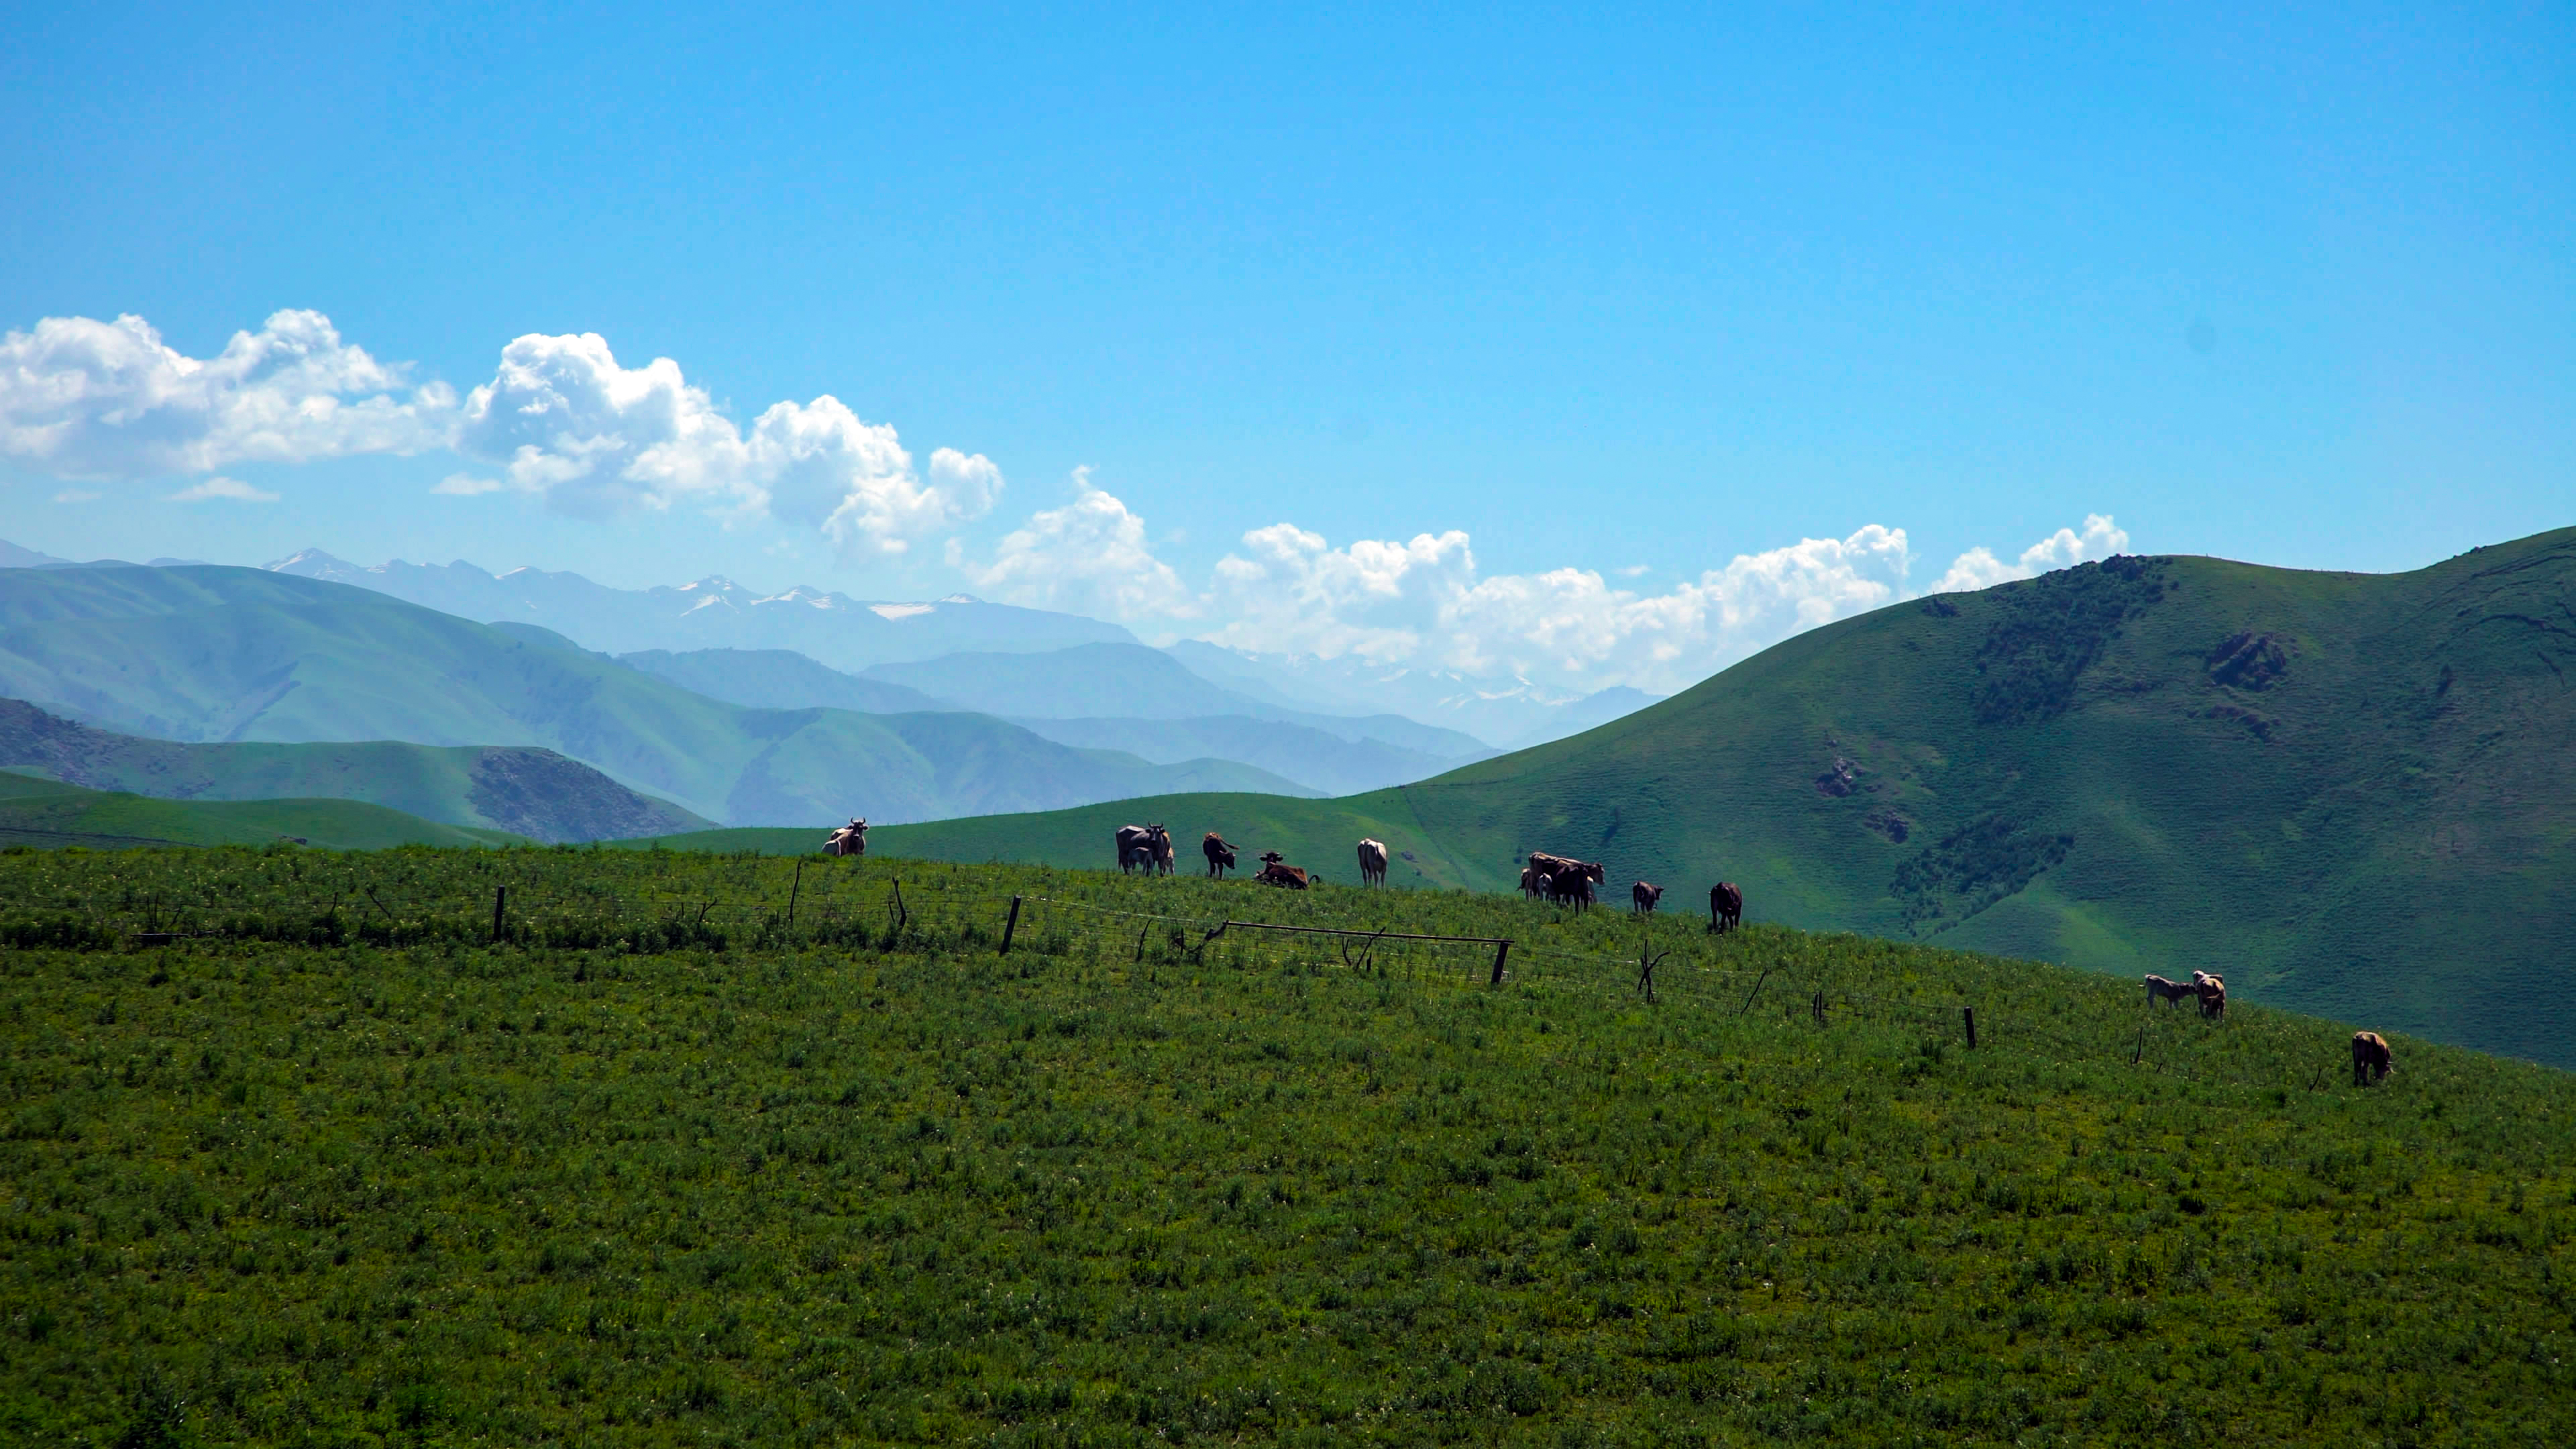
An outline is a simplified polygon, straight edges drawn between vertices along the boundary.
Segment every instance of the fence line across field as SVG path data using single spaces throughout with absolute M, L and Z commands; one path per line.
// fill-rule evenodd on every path
M 1141 963 L 1154 925 L 1180 929 L 1181 939 L 1162 946 L 1203 964 L 1220 941 L 1239 965 L 1248 946 L 1326 965 L 1335 955 L 1297 951 L 1298 941 L 1332 942 L 1343 965 L 1419 974 L 1436 959 L 1440 976 L 1464 980 L 1481 972 L 1492 985 L 1526 977 L 1644 997 L 1650 988 L 1740 1016 L 1764 1002 L 1793 1016 L 1807 1010 L 1821 1027 L 1851 1017 L 1906 1024 L 2064 1066 L 2119 1064 L 2206 1086 L 2252 1090 L 2312 1087 L 2333 1073 L 2328 1062 L 2309 1083 L 2257 1079 L 2187 1048 L 2224 1051 L 2229 1038 L 2179 1039 L 2156 1018 L 2092 1038 L 2016 1010 L 1979 1016 L 1967 1003 L 1894 998 L 1837 987 L 1789 961 L 1758 969 L 1718 964 L 1677 943 L 1659 955 L 1615 956 L 1510 937 L 1445 935 L 1356 926 L 1321 926 L 1132 910 L 1068 897 L 953 888 L 917 878 L 908 891 L 901 877 L 824 879 L 805 892 L 799 872 L 784 896 L 721 897 L 697 892 L 572 891 L 530 896 L 507 880 L 470 891 L 316 879 L 300 909 L 320 914 L 347 910 L 386 921 L 478 920 L 497 903 L 496 940 L 514 925 L 643 915 L 646 922 L 785 923 L 799 913 L 834 923 L 883 912 L 905 927 L 920 924 L 967 933 L 1002 950 L 1040 933 L 1085 934 Z M 226 917 L 275 915 L 282 907 L 145 898 L 117 908 L 83 902 L 75 911 L 142 944 L 223 936 Z M 1082 919 L 1141 923 L 1136 943 L 1078 929 Z M 2289 1034 L 2248 1023 L 2235 1029 L 2273 1038 Z

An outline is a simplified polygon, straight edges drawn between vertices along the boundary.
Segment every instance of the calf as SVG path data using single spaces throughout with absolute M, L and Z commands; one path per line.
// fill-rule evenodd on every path
M 1641 880 L 1632 885 L 1632 912 L 1638 914 L 1653 914 L 1664 888 Z
M 1223 841 L 1218 832 L 1208 832 L 1203 839 L 1203 853 L 1207 862 L 1209 877 L 1221 879 L 1225 871 L 1236 867 L 1235 848 Z
M 2149 974 L 2144 977 L 2147 994 L 2147 999 L 2150 1004 L 2160 1001 L 2171 1003 L 2196 994 L 2194 985 L 2173 981 L 2156 974 Z
M 2380 1034 L 2370 1031 L 2355 1032 L 2351 1046 L 2355 1086 L 2366 1086 L 2369 1081 L 2382 1079 L 2396 1072 L 2389 1044 Z

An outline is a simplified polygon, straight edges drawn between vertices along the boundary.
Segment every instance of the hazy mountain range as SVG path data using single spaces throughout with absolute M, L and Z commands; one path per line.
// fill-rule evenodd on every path
M 766 596 L 717 578 L 640 591 L 605 587 L 575 574 L 524 568 L 496 576 L 469 564 L 356 566 L 311 548 L 270 566 L 265 572 L 355 588 L 489 626 L 520 643 L 580 654 L 667 682 L 708 700 L 760 710 L 826 710 L 867 715 L 988 715 L 1071 753 L 1018 761 L 1027 798 L 1085 799 L 1174 783 L 1110 767 L 1104 756 L 1292 794 L 1344 794 L 1419 779 L 1495 753 L 1491 744 L 1454 724 L 1472 717 L 1503 738 L 1552 737 L 1630 708 L 1648 697 L 1619 689 L 1592 696 L 1548 694 L 1513 681 L 1474 682 L 1247 655 L 1194 643 L 1157 651 L 1114 623 L 964 598 L 886 604 L 804 587 Z M 338 693 L 322 717 L 307 718 L 313 679 L 233 681 L 249 692 L 226 699 L 224 680 L 197 680 L 186 706 L 119 681 L 84 677 L 76 661 L 45 665 L 20 653 L 0 688 L 78 720 L 179 743 L 261 739 L 348 742 L 370 737 L 447 747 L 543 744 L 523 710 L 510 731 L 475 738 L 450 705 L 430 701 L 416 717 Z M 738 823 L 809 797 L 735 781 L 719 796 L 678 768 L 649 773 L 570 750 L 616 778 L 719 820 Z M 899 788 L 889 779 L 883 819 L 988 807 L 990 792 Z M 0 566 L 59 573 L 116 564 L 80 564 L 0 543 Z M 473 813 L 449 803 L 423 817 L 465 824 Z M 212 637 L 171 621 L 165 625 L 207 647 Z M 181 559 L 153 559 L 154 568 L 210 568 Z M 932 755 L 962 744 L 952 726 Z M 370 671 L 344 649 L 337 668 Z
M 523 567 L 495 575 L 469 563 L 354 565 L 312 548 L 268 565 L 272 570 L 375 590 L 462 618 L 537 624 L 602 653 L 789 650 L 847 674 L 954 654 L 1044 653 L 1092 643 L 1140 644 L 1121 626 L 1079 616 L 990 603 L 960 595 L 933 601 L 871 602 L 805 586 L 766 596 L 719 577 L 643 590 L 612 589 L 576 574 Z M 1623 686 L 1588 694 L 1549 689 L 1510 676 L 1476 677 L 1339 659 L 1250 654 L 1184 640 L 1167 651 L 1203 678 L 1265 705 L 1327 716 L 1399 716 L 1475 738 L 1479 747 L 1514 747 L 1579 732 L 1652 702 L 1655 697 Z M 1144 714 L 1140 709 L 1108 708 L 1074 713 L 1105 718 Z M 1420 742 L 1370 735 L 1405 748 L 1421 748 Z M 1003 709 L 1005 715 L 1058 712 Z
M 620 785 L 602 772 L 550 750 L 535 747 L 422 745 L 388 741 L 341 743 L 183 743 L 118 734 L 58 718 L 22 701 L 0 699 L 0 766 L 91 789 L 186 801 L 333 799 L 368 802 L 441 824 L 498 831 L 541 841 L 583 841 L 700 829 L 715 822 Z
M 0 693 L 69 719 L 131 735 L 183 743 L 400 741 L 437 746 L 539 746 L 583 762 L 628 787 L 723 823 L 817 823 L 858 813 L 891 821 L 1038 808 L 1190 788 L 1316 793 L 1251 765 L 1208 759 L 1157 765 L 1127 752 L 1066 747 L 1002 720 L 969 712 L 858 713 L 835 708 L 753 709 L 714 699 L 525 626 L 511 633 L 346 586 L 250 568 L 121 566 L 0 570 Z

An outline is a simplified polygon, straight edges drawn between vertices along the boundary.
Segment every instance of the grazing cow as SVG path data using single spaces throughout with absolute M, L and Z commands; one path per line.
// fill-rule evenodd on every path
M 2215 975 L 2195 970 L 2193 974 L 2193 986 L 2202 1016 L 2206 1019 L 2223 1019 L 2226 1003 L 2226 989 L 2223 979 Z
M 1713 886 L 1710 891 L 1710 932 L 1723 933 L 1740 925 L 1743 903 L 1741 891 L 1734 884 L 1722 882 Z
M 2355 1032 L 2351 1046 L 2355 1086 L 2366 1086 L 2370 1080 L 2382 1079 L 2396 1072 L 2389 1044 L 2380 1034 L 2370 1031 Z
M 1641 881 L 1632 884 L 1632 912 L 1638 914 L 1653 914 L 1664 887 Z
M 864 856 L 866 847 L 865 836 L 867 825 L 865 819 L 853 819 L 847 826 L 835 830 L 827 839 L 822 849 L 824 853 L 835 857 Z
M 1305 870 L 1284 864 L 1282 855 L 1274 851 L 1262 855 L 1263 868 L 1255 877 L 1256 882 L 1290 889 L 1303 890 L 1308 889 L 1309 877 Z
M 1573 861 L 1561 861 L 1549 877 L 1549 892 L 1551 901 L 1558 904 L 1571 904 L 1580 909 L 1588 909 L 1595 900 L 1593 886 L 1604 881 L 1605 871 L 1601 864 Z
M 1533 852 L 1528 859 L 1528 866 L 1540 880 L 1542 890 L 1545 880 L 1565 870 L 1578 867 L 1580 863 L 1571 859 L 1542 852 Z
M 1383 844 L 1373 839 L 1363 838 L 1357 844 L 1357 856 L 1363 884 L 1384 884 L 1388 868 L 1388 852 Z
M 1547 890 L 1546 877 L 1533 866 L 1524 866 L 1520 878 L 1520 887 L 1526 900 Z
M 1224 871 L 1236 867 L 1236 848 L 1223 841 L 1218 832 L 1209 832 L 1203 838 L 1202 849 L 1207 862 L 1208 874 L 1213 878 L 1222 878 Z
M 2158 1001 L 2174 1003 L 2187 996 L 2197 995 L 2194 985 L 2169 980 L 2157 974 L 2147 974 L 2144 978 L 2148 1002 L 2152 1004 Z
M 1141 865 L 1151 873 L 1159 869 L 1168 873 L 1171 860 L 1171 846 L 1166 828 L 1158 823 L 1142 826 L 1130 825 L 1119 827 L 1115 834 L 1119 864 L 1123 874 Z

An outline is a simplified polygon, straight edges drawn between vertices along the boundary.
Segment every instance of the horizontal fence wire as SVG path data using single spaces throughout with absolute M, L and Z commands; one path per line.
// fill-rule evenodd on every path
M 1136 967 L 1350 970 L 1394 980 L 1436 984 L 1543 984 L 1703 1009 L 1716 1016 L 1803 1017 L 1820 1030 L 1857 1020 L 1959 1042 L 1972 1030 L 1976 1047 L 2063 1066 L 2118 1064 L 2197 1084 L 2250 1089 L 2316 1085 L 2278 1081 L 2231 1067 L 2231 1037 L 2250 1035 L 2278 1046 L 2292 1034 L 2249 1022 L 2211 1033 L 2191 1006 L 2149 1009 L 2143 1022 L 2087 1029 L 2017 1006 L 1983 1010 L 1964 1000 L 1852 990 L 1796 958 L 1730 965 L 1668 937 L 1632 957 L 1508 937 L 1438 935 L 1365 926 L 1245 920 L 1223 913 L 1140 910 L 1068 894 L 1034 894 L 842 868 L 786 869 L 769 859 L 738 862 L 734 893 L 704 876 L 686 884 L 629 879 L 595 887 L 493 878 L 472 885 L 319 870 L 296 881 L 292 900 L 277 900 L 274 879 L 246 879 L 239 902 L 138 889 L 109 904 L 92 892 L 48 901 L 21 880 L 0 878 L 0 939 L 18 946 L 148 946 L 196 938 L 391 945 L 449 942 L 630 950 L 754 948 L 1005 949 Z M 48 918 L 76 923 L 69 933 L 39 929 Z

